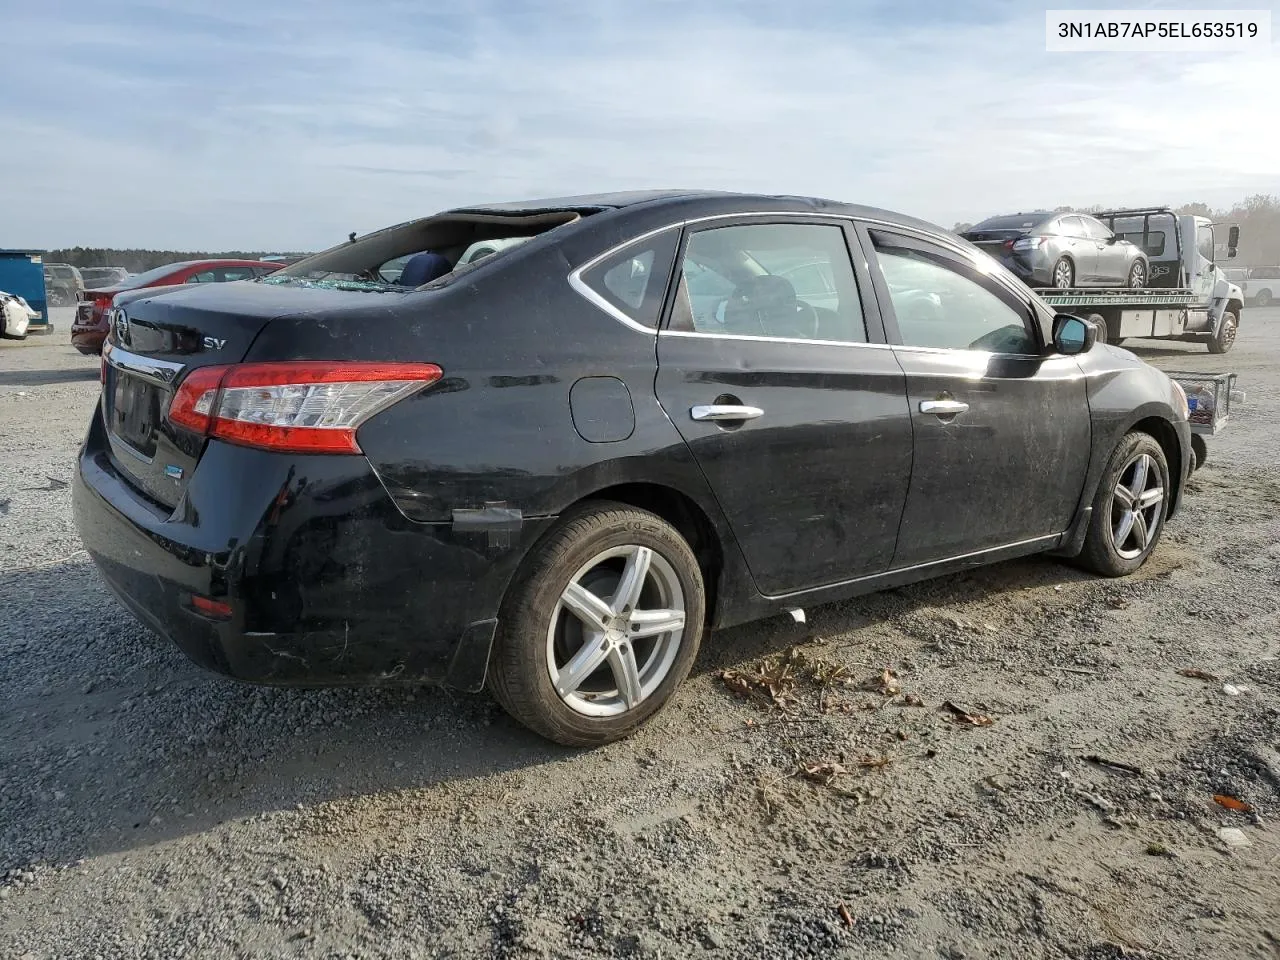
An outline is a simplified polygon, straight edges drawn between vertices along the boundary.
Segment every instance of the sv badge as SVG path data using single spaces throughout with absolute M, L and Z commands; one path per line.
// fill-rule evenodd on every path
M 227 342 L 225 338 L 203 337 L 203 348 L 210 350 L 219 350 L 223 348 Z

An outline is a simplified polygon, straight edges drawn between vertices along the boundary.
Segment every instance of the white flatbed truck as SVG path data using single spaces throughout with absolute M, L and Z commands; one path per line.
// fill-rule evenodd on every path
M 1093 214 L 1115 233 L 1141 247 L 1149 260 L 1149 286 L 1141 288 L 1036 288 L 1036 293 L 1055 310 L 1087 318 L 1099 327 L 1099 340 L 1117 344 L 1130 337 L 1205 342 L 1211 353 L 1224 354 L 1234 345 L 1245 303 L 1241 287 L 1229 281 L 1215 260 L 1219 246 L 1225 246 L 1225 260 L 1235 257 L 1239 239 L 1239 226 L 1214 223 L 1205 217 L 1177 214 L 1167 206 L 1116 210 Z M 1225 228 L 1228 237 L 1221 245 L 1217 233 Z

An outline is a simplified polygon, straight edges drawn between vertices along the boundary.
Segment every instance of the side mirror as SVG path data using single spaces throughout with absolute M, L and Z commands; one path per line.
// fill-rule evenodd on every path
M 1053 346 L 1058 353 L 1069 356 L 1085 353 L 1092 348 L 1097 339 L 1097 328 L 1090 322 L 1074 315 L 1059 314 L 1054 317 L 1053 332 Z
M 1109 245 L 1113 245 L 1117 243 L 1119 239 L 1118 235 L 1114 234 L 1109 235 L 1105 242 Z
M 1238 225 L 1234 225 L 1230 227 L 1228 234 L 1228 242 L 1227 259 L 1233 259 L 1237 254 L 1239 243 L 1240 233 L 1240 229 Z

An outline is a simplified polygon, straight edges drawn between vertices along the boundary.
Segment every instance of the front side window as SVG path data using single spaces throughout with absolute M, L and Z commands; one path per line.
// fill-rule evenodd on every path
M 1214 260 L 1214 235 L 1212 229 L 1206 226 L 1200 226 L 1197 231 L 1197 244 L 1199 255 L 1211 262 Z
M 976 350 L 1006 354 L 1028 355 L 1038 353 L 1038 343 L 1029 328 L 1030 309 L 1014 302 L 1014 298 L 976 269 L 944 251 L 912 242 L 902 246 L 891 236 L 872 231 L 878 262 L 887 287 L 903 345 L 942 349 Z
M 691 233 L 686 246 L 670 329 L 680 331 L 727 335 L 865 343 L 867 336 L 858 288 L 843 229 L 836 225 L 790 223 L 738 225 L 706 229 Z
M 224 269 L 222 279 L 227 282 L 254 278 L 254 269 L 250 267 L 229 267 Z
M 610 310 L 646 327 L 656 328 L 678 239 L 678 231 L 673 228 L 650 238 L 627 246 L 584 271 L 581 276 L 583 282 Z
M 1082 217 L 1081 220 L 1089 237 L 1096 240 L 1105 240 L 1109 239 L 1112 233 L 1107 227 L 1100 222 L 1092 218 Z

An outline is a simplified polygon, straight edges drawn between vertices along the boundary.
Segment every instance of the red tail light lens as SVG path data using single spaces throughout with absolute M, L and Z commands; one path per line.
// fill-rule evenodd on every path
M 191 595 L 191 606 L 195 611 L 208 618 L 222 620 L 230 620 L 234 612 L 229 604 L 199 595 Z
M 280 363 L 256 363 L 200 368 L 188 375 L 179 386 L 170 407 L 169 420 L 190 430 L 243 445 L 285 452 L 360 454 L 355 430 L 368 418 L 441 378 L 443 370 L 435 364 L 407 363 L 331 363 L 312 360 Z
M 106 311 L 110 309 L 113 301 L 113 294 L 92 294 L 92 319 L 97 320 L 103 316 Z

